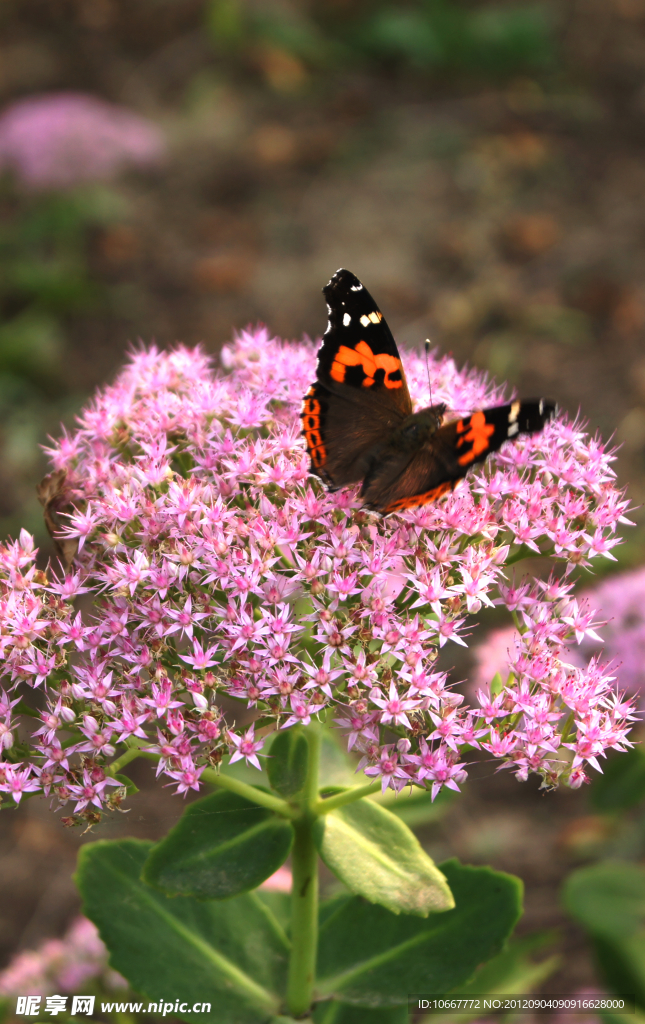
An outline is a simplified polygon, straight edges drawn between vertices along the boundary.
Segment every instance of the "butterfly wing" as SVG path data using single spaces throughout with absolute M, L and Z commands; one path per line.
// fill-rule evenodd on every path
M 356 277 L 345 269 L 337 271 L 323 290 L 328 304 L 329 320 L 318 355 L 317 379 L 331 391 L 349 400 L 360 401 L 365 394 L 378 394 L 380 405 L 398 412 L 401 418 L 413 411 L 398 349 L 387 323 L 370 294 Z
M 373 299 L 355 275 L 341 268 L 323 289 L 328 304 L 329 320 L 318 355 L 317 379 L 305 397 L 301 417 L 311 463 L 311 470 L 332 487 L 340 487 L 363 479 L 374 456 L 374 452 L 413 410 L 398 349 L 387 324 Z
M 539 432 L 553 416 L 555 409 L 554 404 L 541 400 L 512 403 L 475 412 L 469 417 L 441 426 L 411 458 L 403 459 L 400 452 L 393 448 L 385 448 L 378 463 L 364 481 L 362 495 L 367 506 L 384 514 L 416 507 L 435 500 L 453 489 L 458 480 L 464 477 L 471 466 L 484 461 L 489 454 L 499 449 L 505 441 L 521 435 Z

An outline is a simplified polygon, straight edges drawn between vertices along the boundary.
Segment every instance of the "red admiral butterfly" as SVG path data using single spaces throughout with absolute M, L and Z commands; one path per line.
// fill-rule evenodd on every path
M 305 396 L 301 419 L 312 471 L 333 490 L 362 480 L 361 495 L 367 507 L 386 514 L 423 505 L 452 490 L 473 464 L 481 462 L 507 439 L 540 431 L 554 413 L 554 405 L 544 400 L 520 401 L 475 412 L 468 417 L 444 424 L 445 404 L 436 405 L 414 413 L 398 349 L 386 322 L 369 293 L 352 273 L 340 268 L 324 288 L 330 319 L 318 354 L 317 379 Z

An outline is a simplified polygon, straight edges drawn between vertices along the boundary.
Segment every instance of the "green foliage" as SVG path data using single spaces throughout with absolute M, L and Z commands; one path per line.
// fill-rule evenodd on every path
M 374 1006 L 392 1006 L 406 1002 L 408 993 L 425 991 L 442 994 L 466 983 L 480 964 L 499 953 L 521 914 L 522 885 L 518 878 L 486 868 L 465 867 L 452 860 L 440 866 L 454 896 L 455 909 L 423 919 L 406 915 L 396 915 L 359 897 L 342 897 L 326 908 L 320 931 L 318 966 L 318 990 L 321 995 L 352 1004 Z
M 452 0 L 421 0 L 406 6 L 384 4 L 356 33 L 357 45 L 376 58 L 398 61 L 420 70 L 444 69 L 483 73 L 497 78 L 522 70 L 546 67 L 552 60 L 552 48 L 544 9 L 538 6 L 526 5 L 514 7 L 494 6 L 473 9 Z
M 545 946 L 552 943 L 553 935 L 539 933 L 511 943 L 509 947 L 479 967 L 470 982 L 453 990 L 450 995 L 467 998 L 473 995 L 522 995 L 536 990 L 542 983 L 560 964 L 559 958 L 553 954 L 536 963 L 533 956 Z M 409 1014 L 407 1004 L 393 1007 L 365 1008 L 333 1000 L 319 1004 L 313 1016 L 315 1024 L 408 1024 Z M 481 1016 L 481 1009 L 468 1012 L 452 1013 L 444 1015 L 439 1012 L 432 1013 L 433 1024 L 468 1024 Z
M 566 881 L 564 891 L 564 900 L 566 908 L 590 933 L 603 935 L 612 940 L 618 940 L 638 933 L 645 923 L 645 868 L 630 863 L 615 861 L 606 861 L 573 871 Z
M 553 936 L 547 933 L 541 933 L 512 942 L 506 949 L 478 968 L 475 974 L 469 983 L 454 990 L 451 995 L 467 998 L 476 995 L 490 994 L 521 995 L 535 990 L 560 964 L 560 958 L 556 955 L 552 955 L 537 963 L 532 958 L 535 953 L 553 940 Z M 481 1009 L 469 1012 L 444 1014 L 438 1013 L 433 1014 L 433 1024 L 467 1024 L 481 1016 Z
M 328 1002 L 320 1003 L 313 1014 L 314 1024 L 409 1024 L 409 1015 L 407 1005 L 381 1008 L 360 1007 L 341 1003 L 334 1000 Z
M 267 773 L 272 788 L 286 798 L 294 796 L 302 790 L 307 774 L 309 755 L 309 749 L 307 741 L 301 728 L 295 727 L 277 733 L 270 749 L 270 755 L 267 765 Z
M 321 858 L 340 880 L 353 892 L 394 912 L 422 916 L 454 908 L 454 901 L 444 877 L 405 824 L 389 811 L 367 800 L 362 800 L 342 807 L 318 819 L 314 828 L 314 837 Z
M 288 857 L 295 834 L 291 825 L 271 812 L 233 793 L 219 791 L 189 805 L 178 823 L 161 842 L 155 846 L 146 861 L 143 876 L 146 882 L 171 895 L 193 896 L 199 899 L 226 899 L 255 888 L 276 871 Z
M 603 774 L 594 777 L 590 790 L 590 799 L 595 810 L 609 813 L 622 811 L 637 805 L 645 796 L 645 753 L 638 747 L 617 756 L 609 758 L 603 768 Z
M 96 309 L 107 302 L 108 290 L 100 286 L 90 272 L 88 247 L 91 230 L 123 216 L 124 204 L 113 191 L 102 186 L 32 195 L 17 192 L 7 180 L 0 180 L 0 259 L 3 265 L 0 280 L 0 417 L 3 429 L 0 456 L 0 475 L 12 482 L 12 501 L 21 506 L 19 514 L 3 519 L 0 531 L 15 535 L 23 525 L 36 534 L 38 541 L 45 533 L 41 509 L 34 494 L 34 478 L 40 462 L 38 444 L 79 402 L 72 392 L 66 357 L 66 338 L 70 317 Z
M 416 828 L 439 821 L 457 797 L 456 792 L 444 786 L 433 801 L 431 790 L 423 790 L 415 786 L 411 793 L 409 790 L 397 795 L 390 788 L 383 794 L 376 794 L 371 797 L 372 801 L 384 806 L 393 814 L 411 828 Z
M 22 377 L 48 390 L 48 382 L 52 375 L 59 375 L 64 347 L 64 338 L 59 321 L 51 312 L 29 306 L 10 320 L 0 324 L 0 374 Z
M 102 298 L 88 270 L 86 249 L 88 228 L 111 222 L 121 211 L 121 204 L 105 189 L 62 193 L 53 193 L 35 197 L 11 197 L 12 215 L 3 219 L 0 229 L 0 256 L 3 266 L 3 274 L 0 283 L 0 308 L 4 318 L 3 330 L 9 334 L 17 312 L 18 318 L 28 312 L 33 315 L 60 317 L 95 306 Z M 5 367 L 0 352 L 0 370 Z
M 273 895 L 283 904 L 279 916 L 286 914 L 286 899 L 281 894 L 246 894 L 233 899 L 204 901 L 189 897 L 170 898 L 147 885 L 141 876 L 153 844 L 132 840 L 87 844 L 80 852 L 77 880 L 87 916 L 94 921 L 111 954 L 110 962 L 135 988 L 152 1000 L 212 1001 L 212 1013 L 179 1017 L 231 1024 L 269 1024 L 282 1011 L 290 940 L 270 908 Z M 520 913 L 521 883 L 513 877 L 485 868 L 469 868 L 450 860 L 443 868 L 456 899 L 456 909 L 423 920 L 407 914 L 395 915 L 358 897 L 341 897 L 322 905 L 317 994 L 323 1001 L 315 1012 L 315 1024 L 397 1024 L 404 1019 L 398 1009 L 406 1004 L 408 991 L 444 992 L 466 983 L 478 966 L 499 952 L 512 930 Z M 517 955 L 493 970 L 493 977 L 507 981 L 524 964 Z
M 94 921 L 111 955 L 111 964 L 127 978 L 135 990 L 154 1000 L 185 1001 L 191 1008 L 196 1001 L 211 1001 L 211 1013 L 178 1015 L 181 1019 L 221 1024 L 261 1024 L 276 1015 L 286 983 L 288 939 L 267 908 L 255 895 L 249 894 L 227 901 L 202 902 L 188 897 L 171 899 L 147 886 L 139 877 L 152 844 L 134 840 L 98 842 L 82 847 L 76 879 L 84 902 L 84 912 Z
M 566 909 L 586 930 L 591 938 L 600 970 L 609 989 L 616 994 L 634 994 L 638 1006 L 645 1010 L 645 868 L 631 863 L 606 861 L 574 871 L 566 881 L 563 896 Z
M 125 788 L 127 796 L 133 796 L 140 791 L 134 782 L 126 776 L 122 774 L 117 774 L 113 776 Z
M 259 45 L 271 46 L 302 61 L 311 69 L 363 65 L 387 65 L 413 72 L 435 72 L 444 70 L 496 78 L 549 67 L 554 62 L 554 46 L 546 8 L 538 3 L 512 5 L 494 4 L 475 8 L 458 0 L 409 0 L 405 4 L 384 0 L 343 8 L 341 16 L 336 5 L 319 4 L 307 12 L 299 5 L 278 0 L 257 4 L 249 0 L 212 0 L 207 9 L 207 26 L 218 49 L 238 52 Z

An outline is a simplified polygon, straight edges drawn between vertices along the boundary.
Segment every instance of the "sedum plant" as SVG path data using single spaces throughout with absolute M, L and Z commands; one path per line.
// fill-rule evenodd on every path
M 383 519 L 362 509 L 354 489 L 328 493 L 310 479 L 297 411 L 314 369 L 314 345 L 283 343 L 259 329 L 242 333 L 222 354 L 224 373 L 215 373 L 201 350 L 137 350 L 119 377 L 82 412 L 76 432 L 65 434 L 48 449 L 53 470 L 40 489 L 47 524 L 59 543 L 60 567 L 37 568 L 33 540 L 26 532 L 0 550 L 3 688 L 0 692 L 0 790 L 8 807 L 39 792 L 64 812 L 64 824 L 96 825 L 128 798 L 127 765 L 138 758 L 151 760 L 161 781 L 182 795 L 211 786 L 215 791 L 190 805 L 177 826 L 157 845 L 130 840 L 89 844 L 82 849 L 78 878 L 86 909 L 111 952 L 111 964 L 139 991 L 175 1000 L 190 992 L 213 996 L 212 1020 L 238 1022 L 308 1019 L 324 1022 L 403 1020 L 408 993 L 457 991 L 483 962 L 499 954 L 520 912 L 519 882 L 507 875 L 450 862 L 439 871 L 398 817 L 369 798 L 379 791 L 458 789 L 467 777 L 469 756 L 478 749 L 523 780 L 535 772 L 545 787 L 582 785 L 608 749 L 626 750 L 634 710 L 596 658 L 576 668 L 567 662 L 567 648 L 595 630 L 594 613 L 571 596 L 575 569 L 611 552 L 628 503 L 615 487 L 610 451 L 565 416 L 509 446 L 439 503 Z M 465 645 L 473 615 L 500 602 L 515 616 L 519 639 L 510 677 L 467 706 L 437 659 L 454 643 Z M 459 413 L 499 402 L 503 393 L 475 371 L 459 371 L 451 359 L 433 357 L 430 366 L 433 398 Z M 319 771 L 321 747 L 331 730 L 359 755 L 357 786 L 325 787 Z M 294 878 L 289 913 L 253 891 L 290 856 Z M 320 856 L 349 891 L 318 907 L 317 861 Z M 538 553 L 555 562 L 550 578 L 515 581 L 512 565 Z M 425 362 L 411 353 L 405 367 L 413 400 L 424 398 Z M 232 766 L 240 760 L 264 774 L 245 782 Z

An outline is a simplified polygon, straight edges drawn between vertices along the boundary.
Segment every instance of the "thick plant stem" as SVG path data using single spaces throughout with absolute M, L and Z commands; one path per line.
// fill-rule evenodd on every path
M 295 838 L 292 852 L 291 940 L 292 946 L 287 993 L 287 1011 L 296 1018 L 304 1016 L 310 1008 L 314 989 L 318 932 L 318 857 L 313 835 L 313 828 L 315 821 L 315 808 L 318 796 L 318 776 L 321 740 L 320 730 L 316 725 L 307 729 L 309 756 L 307 778 L 303 793 L 302 816 L 294 822 Z

